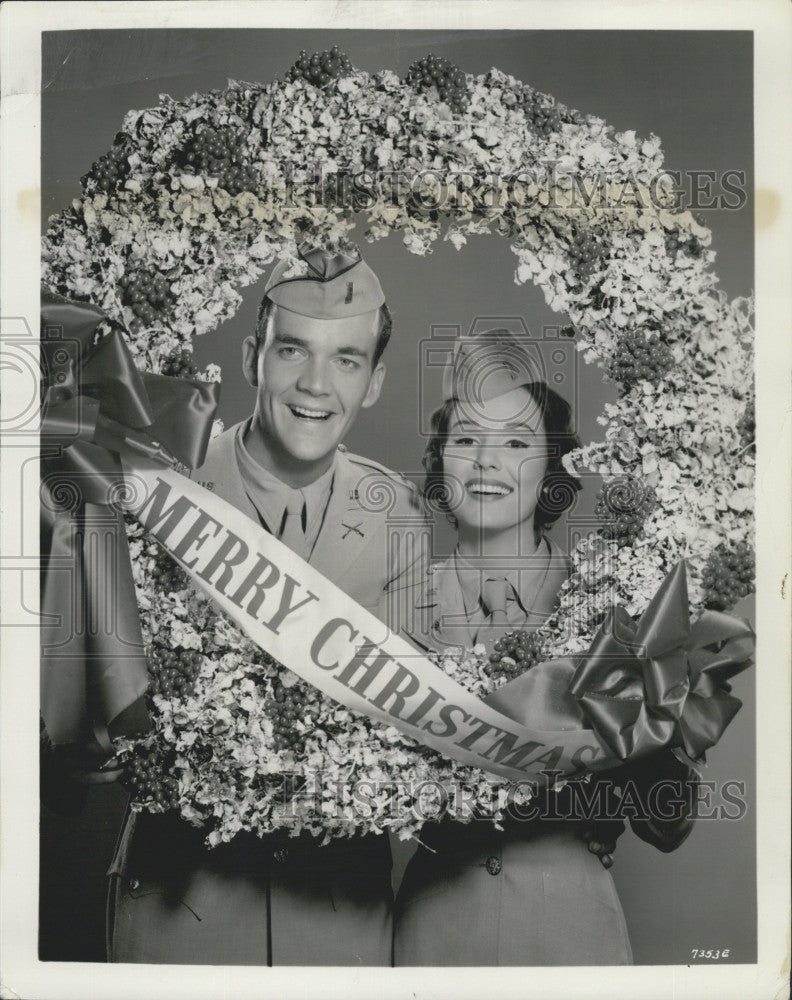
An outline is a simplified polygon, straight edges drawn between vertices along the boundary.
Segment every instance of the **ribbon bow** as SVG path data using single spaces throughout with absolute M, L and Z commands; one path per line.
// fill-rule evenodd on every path
M 636 759 L 665 746 L 682 748 L 691 760 L 701 760 L 706 750 L 714 746 L 743 703 L 730 693 L 729 679 L 747 668 L 753 660 L 756 638 L 748 623 L 723 613 L 705 611 L 693 625 L 690 620 L 685 565 L 681 561 L 667 576 L 637 624 L 621 606 L 613 610 L 576 668 L 569 687 L 590 725 L 620 760 Z
M 124 481 L 119 453 L 138 453 L 173 466 L 178 461 L 193 468 L 203 462 L 218 400 L 218 385 L 138 372 L 117 328 L 97 339 L 96 328 L 106 315 L 92 304 L 71 302 L 42 288 L 42 369 L 44 378 L 41 428 L 42 598 L 41 714 L 53 745 L 79 744 L 92 741 L 112 756 L 111 736 L 146 730 L 150 724 L 143 700 L 148 678 L 123 515 L 114 500 L 135 486 Z
M 665 747 L 700 762 L 706 750 L 715 745 L 742 704 L 730 691 L 728 680 L 751 665 L 756 640 L 749 623 L 722 613 L 705 611 L 694 624 L 690 623 L 685 566 L 680 562 L 665 578 L 637 625 L 622 606 L 613 609 L 586 653 L 539 663 L 486 697 L 484 701 L 524 725 L 546 730 L 593 730 L 606 753 L 590 765 L 595 771 L 646 756 Z

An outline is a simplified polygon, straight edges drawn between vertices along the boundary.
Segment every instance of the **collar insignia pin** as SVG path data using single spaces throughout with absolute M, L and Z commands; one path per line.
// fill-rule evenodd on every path
M 354 532 L 362 538 L 364 534 L 361 528 L 362 521 L 357 524 L 347 524 L 342 521 L 342 527 L 347 530 L 342 534 L 342 539 L 344 539 L 352 532 Z

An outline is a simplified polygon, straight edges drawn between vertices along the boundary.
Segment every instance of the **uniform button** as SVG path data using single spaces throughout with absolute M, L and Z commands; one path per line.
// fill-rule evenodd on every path
M 486 862 L 486 867 L 489 873 L 493 876 L 497 876 L 502 870 L 502 862 L 497 856 L 490 856 Z
M 288 848 L 283 847 L 278 849 L 273 852 L 273 858 L 276 862 L 281 863 L 285 863 L 288 858 Z
M 136 879 L 131 879 L 129 882 L 129 886 L 130 890 L 134 891 L 138 889 L 140 885 L 139 881 Z

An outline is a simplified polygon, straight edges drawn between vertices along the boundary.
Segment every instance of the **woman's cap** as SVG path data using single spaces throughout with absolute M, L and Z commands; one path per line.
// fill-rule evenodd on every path
M 362 258 L 359 248 L 353 244 L 332 247 L 312 246 L 302 243 L 298 249 L 298 263 L 291 260 L 279 262 L 272 271 L 265 288 L 265 295 L 274 303 L 300 315 L 322 319 L 347 318 L 375 311 L 385 303 L 385 297 L 378 278 Z
M 443 401 L 463 398 L 476 403 L 482 403 L 502 395 L 526 383 L 543 382 L 544 378 L 540 361 L 531 356 L 520 341 L 508 329 L 492 329 L 460 337 L 454 347 L 453 353 L 443 372 L 442 393 Z

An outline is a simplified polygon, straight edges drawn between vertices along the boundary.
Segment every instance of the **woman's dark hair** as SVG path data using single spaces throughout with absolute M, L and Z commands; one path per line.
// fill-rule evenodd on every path
M 378 363 L 390 339 L 393 327 L 391 314 L 386 303 L 379 307 L 379 325 L 377 333 L 377 339 L 372 360 L 372 372 Z M 256 339 L 257 349 L 261 348 L 265 340 L 268 320 L 274 304 L 270 298 L 265 295 L 260 304 L 258 312 L 256 327 Z
M 582 485 L 564 469 L 561 460 L 564 455 L 582 445 L 572 428 L 572 417 L 570 405 L 557 393 L 542 381 L 522 384 L 540 409 L 548 446 L 548 463 L 546 472 L 540 487 L 534 518 L 534 527 L 540 532 L 553 524 L 563 512 L 571 506 Z M 459 399 L 450 398 L 431 416 L 431 433 L 423 457 L 423 463 L 426 474 L 423 490 L 424 497 L 431 508 L 443 511 L 453 520 L 448 501 L 448 489 L 444 479 L 443 456 L 449 435 L 449 428 Z

